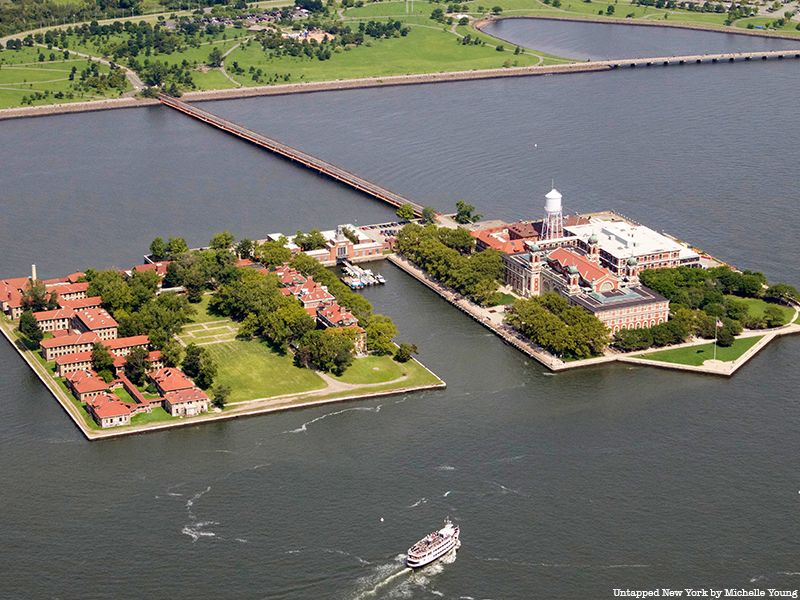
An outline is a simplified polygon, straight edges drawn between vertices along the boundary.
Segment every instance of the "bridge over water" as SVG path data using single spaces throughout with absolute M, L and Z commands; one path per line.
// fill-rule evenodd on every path
M 762 60 L 791 58 L 800 59 L 800 48 L 791 50 L 770 50 L 708 54 L 655 57 L 640 57 L 628 59 L 620 59 L 593 61 L 590 64 L 606 66 L 613 68 L 662 65 L 666 66 L 673 65 L 749 61 L 756 59 Z
M 272 139 L 170 96 L 162 94 L 158 98 L 165 105 L 219 129 L 270 151 L 341 182 L 363 193 L 396 207 L 408 204 L 412 206 L 416 215 L 421 216 L 424 207 L 398 194 L 358 176 L 331 163 Z

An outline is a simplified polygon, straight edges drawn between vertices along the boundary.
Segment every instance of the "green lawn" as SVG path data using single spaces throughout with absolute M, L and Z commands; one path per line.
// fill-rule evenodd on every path
M 407 374 L 408 370 L 390 356 L 368 356 L 361 358 L 357 358 L 354 362 L 345 372 L 342 376 L 337 376 L 334 378 L 345 383 L 358 384 L 371 384 L 389 382 L 397 379 Z
M 774 303 L 770 303 L 758 298 L 743 298 L 736 296 L 727 296 L 730 298 L 737 300 L 746 302 L 748 306 L 748 313 L 754 317 L 762 317 L 764 314 L 764 310 L 769 306 L 777 306 L 781 311 L 783 315 L 783 324 L 788 323 L 794 315 L 794 309 L 785 305 Z
M 382 40 L 373 40 L 362 46 L 335 52 L 330 60 L 322 61 L 315 58 L 305 58 L 286 56 L 278 58 L 269 58 L 258 44 L 251 44 L 240 47 L 226 59 L 226 66 L 236 61 L 246 74 L 234 77 L 245 86 L 261 85 L 272 76 L 278 75 L 278 83 L 347 79 L 367 77 L 497 68 L 501 68 L 507 60 L 518 66 L 539 64 L 539 57 L 528 55 L 513 55 L 513 46 L 504 52 L 497 52 L 493 46 L 463 46 L 454 34 L 444 31 L 431 21 L 432 28 L 414 26 L 408 36 Z M 265 76 L 261 83 L 254 81 L 248 73 L 250 68 L 262 69 Z M 289 74 L 288 80 L 283 78 L 284 74 Z
M 101 95 L 77 90 L 74 82 L 69 80 L 70 71 L 74 65 L 79 73 L 86 68 L 88 63 L 86 59 L 74 57 L 67 60 L 63 60 L 63 54 L 54 51 L 57 60 L 49 61 L 51 51 L 43 48 L 26 48 L 19 50 L 0 50 L 0 108 L 22 106 L 23 97 L 31 97 L 34 92 L 47 93 L 47 97 L 34 101 L 33 105 L 84 101 L 107 97 L 115 97 L 120 94 L 116 91 Z M 108 67 L 99 64 L 100 73 L 108 73 Z M 38 58 L 40 51 L 46 57 L 44 62 L 40 62 Z M 55 94 L 63 94 L 63 98 L 57 98 Z
M 637 355 L 638 358 L 656 361 L 698 366 L 714 357 L 714 342 L 706 344 Z M 755 336 L 736 339 L 731 347 L 717 347 L 716 359 L 727 362 L 737 359 L 760 340 L 764 336 Z
M 121 387 L 114 390 L 114 394 L 124 402 L 130 404 L 137 404 L 136 401 L 124 387 Z
M 766 29 L 769 25 L 783 16 L 783 11 L 777 11 L 774 16 L 760 17 L 755 17 L 737 20 L 734 24 L 736 27 L 743 28 L 747 28 L 749 23 L 755 27 L 760 26 Z M 797 21 L 787 21 L 783 27 L 777 28 L 769 28 L 773 31 L 779 31 L 782 33 L 800 33 L 796 29 Z
M 312 370 L 294 367 L 291 355 L 282 356 L 272 350 L 264 343 L 254 340 L 235 340 L 228 342 L 203 346 L 214 359 L 219 371 L 215 383 L 231 386 L 232 391 L 229 401 L 234 402 L 310 391 L 326 387 L 324 381 Z
M 143 425 L 156 422 L 173 420 L 173 418 L 163 407 L 154 407 L 150 413 L 140 413 L 131 417 L 131 425 Z
M 202 323 L 216 321 L 226 320 L 227 317 L 216 315 L 210 312 L 209 311 L 209 303 L 212 297 L 210 294 L 203 295 L 199 303 L 190 305 L 195 309 L 196 313 L 192 318 L 192 323 Z

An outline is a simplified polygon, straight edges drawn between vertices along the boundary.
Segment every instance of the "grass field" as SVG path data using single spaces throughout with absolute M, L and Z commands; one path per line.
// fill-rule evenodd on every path
M 209 311 L 209 303 L 213 295 L 208 294 L 203 296 L 199 303 L 190 305 L 196 310 L 195 314 L 192 318 L 192 323 L 203 323 L 217 321 L 228 320 L 227 317 L 216 315 Z
M 639 358 L 656 361 L 698 366 L 714 357 L 714 342 L 708 344 L 661 351 L 636 356 Z M 764 336 L 755 336 L 746 338 L 740 338 L 734 341 L 733 345 L 729 347 L 718 347 L 716 353 L 717 360 L 728 362 L 737 359 L 760 340 Z
M 280 355 L 261 342 L 254 340 L 235 340 L 228 342 L 204 346 L 216 362 L 219 371 L 214 383 L 231 386 L 232 391 L 229 401 L 234 402 L 309 391 L 325 388 L 325 383 L 315 372 L 294 366 L 291 355 Z
M 783 315 L 783 324 L 788 323 L 794 315 L 794 309 L 784 305 L 773 303 L 769 303 L 761 299 L 755 298 L 743 298 L 736 296 L 728 296 L 733 299 L 746 302 L 748 306 L 748 313 L 754 317 L 763 317 L 765 309 L 770 306 L 775 306 L 779 308 Z
M 49 61 L 51 51 L 44 49 L 27 47 L 17 51 L 7 50 L 0 51 L 0 108 L 21 106 L 23 98 L 30 97 L 37 92 L 48 95 L 44 99 L 34 100 L 33 105 L 93 100 L 105 97 L 115 97 L 119 95 L 116 91 L 106 96 L 79 91 L 75 87 L 75 82 L 68 80 L 73 65 L 79 72 L 87 67 L 88 61 L 82 58 L 63 59 L 63 54 L 54 51 L 57 60 Z M 108 67 L 99 64 L 100 73 L 108 73 Z M 41 51 L 45 56 L 44 63 L 37 60 Z M 63 94 L 63 98 L 57 98 L 56 94 Z
M 114 390 L 114 394 L 122 401 L 129 404 L 137 404 L 136 401 L 124 387 L 121 387 Z
M 369 356 L 356 359 L 353 364 L 348 368 L 342 376 L 337 376 L 334 378 L 345 383 L 358 384 L 371 384 L 389 382 L 397 379 L 407 374 L 408 370 L 390 356 Z
M 164 408 L 160 407 L 154 407 L 150 413 L 140 413 L 131 417 L 131 425 L 143 425 L 157 422 L 174 420 L 173 418 Z

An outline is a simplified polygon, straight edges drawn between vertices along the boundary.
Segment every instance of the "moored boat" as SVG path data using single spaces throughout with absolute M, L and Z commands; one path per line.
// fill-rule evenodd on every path
M 418 568 L 426 565 L 442 557 L 452 550 L 460 547 L 460 541 L 459 537 L 460 531 L 459 527 L 455 525 L 447 518 L 442 528 L 429 534 L 414 544 L 407 552 L 406 565 L 411 568 Z

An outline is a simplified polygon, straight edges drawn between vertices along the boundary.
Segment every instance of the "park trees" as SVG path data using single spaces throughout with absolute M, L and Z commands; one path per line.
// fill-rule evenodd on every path
M 223 251 L 229 251 L 232 246 L 233 246 L 235 239 L 231 231 L 225 230 L 214 235 L 210 241 L 210 247 L 212 250 Z
M 181 255 L 189 251 L 189 247 L 184 238 L 180 237 L 170 237 L 167 243 L 167 256 L 171 261 L 177 258 Z
M 151 256 L 154 260 L 162 260 L 167 257 L 168 249 L 166 242 L 160 237 L 156 237 L 151 243 L 149 248 Z
M 255 258 L 261 263 L 268 267 L 274 267 L 289 262 L 292 258 L 292 252 L 285 246 L 287 239 L 282 237 L 279 241 L 267 241 L 255 247 L 254 252 Z
M 18 327 L 19 332 L 24 336 L 34 349 L 39 347 L 39 345 L 44 335 L 31 309 L 26 309 L 22 313 Z
M 475 206 L 467 203 L 463 200 L 458 200 L 456 203 L 457 212 L 455 218 L 456 222 L 460 224 L 467 224 L 479 221 L 483 216 L 475 212 Z
M 222 53 L 219 48 L 215 46 L 211 51 L 207 59 L 206 64 L 210 67 L 214 68 L 218 68 L 222 65 L 223 59 Z
M 100 343 L 94 343 L 92 350 L 92 367 L 104 381 L 109 382 L 113 379 L 114 367 L 114 358 L 106 346 Z
M 326 239 L 318 229 L 313 229 L 306 234 L 301 231 L 297 231 L 293 241 L 304 251 L 308 251 L 323 248 L 326 244 Z
M 248 239 L 241 239 L 236 245 L 235 251 L 238 256 L 243 259 L 249 259 L 253 258 L 253 253 L 255 248 L 255 244 L 252 240 Z
M 402 363 L 407 362 L 412 358 L 412 354 L 416 354 L 418 351 L 417 346 L 411 343 L 401 342 L 395 354 L 394 359 L 395 360 Z
M 223 409 L 226 405 L 232 391 L 230 386 L 223 384 L 219 384 L 214 387 L 212 399 L 212 403 L 216 408 Z
M 89 296 L 102 296 L 102 301 L 103 307 L 114 314 L 121 309 L 130 307 L 133 296 L 124 275 L 116 270 L 95 271 L 90 269 L 85 272 L 90 284 L 87 292 Z
M 559 357 L 581 359 L 600 355 L 609 343 L 609 332 L 605 325 L 590 313 L 579 307 L 570 305 L 564 298 L 553 292 L 547 292 L 538 297 L 517 300 L 507 314 L 506 321 L 536 344 Z
M 51 306 L 55 301 L 53 295 L 48 293 L 44 283 L 38 280 L 31 280 L 23 291 L 22 302 L 23 306 L 29 309 L 33 312 L 41 311 L 56 306 Z
M 206 389 L 210 388 L 217 373 L 217 368 L 213 359 L 206 349 L 192 343 L 187 346 L 182 368 L 184 373 L 194 381 L 199 388 Z
M 764 293 L 764 299 L 769 301 L 782 302 L 796 301 L 800 300 L 800 295 L 795 287 L 784 283 L 780 283 L 769 286 Z
M 147 349 L 143 347 L 137 347 L 132 349 L 126 357 L 125 370 L 126 375 L 135 385 L 141 385 L 145 383 L 145 378 L 147 373 L 151 368 L 151 363 L 149 359 L 149 353 Z
M 332 372 L 337 375 L 341 375 L 352 362 L 354 358 L 354 343 L 352 337 L 346 331 L 335 328 L 330 328 L 325 330 L 314 330 L 307 333 L 298 343 L 297 351 L 295 355 L 295 363 L 299 366 L 316 369 L 325 372 Z
M 378 314 L 372 314 L 366 322 L 365 327 L 367 335 L 367 348 L 372 354 L 382 355 L 393 354 L 395 347 L 392 340 L 397 334 L 397 328 L 390 318 L 384 315 Z
M 398 208 L 396 212 L 398 218 L 404 221 L 412 221 L 415 217 L 415 212 L 413 206 L 409 203 L 405 203 Z
M 431 224 L 436 223 L 437 215 L 435 209 L 429 206 L 423 207 L 422 216 L 423 222 L 426 224 Z

